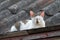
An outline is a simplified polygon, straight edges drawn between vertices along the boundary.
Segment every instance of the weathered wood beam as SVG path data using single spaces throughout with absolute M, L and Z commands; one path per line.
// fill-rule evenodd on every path
M 53 26 L 42 28 L 29 30 L 22 31 L 18 32 L 14 32 L 10 33 L 9 32 L 4 34 L 5 33 L 1 34 L 0 33 L 0 38 L 5 39 L 7 39 L 10 38 L 8 39 L 12 38 L 13 38 L 13 39 L 17 37 L 19 40 L 21 36 L 23 40 L 24 39 L 31 39 L 41 38 L 52 37 L 56 36 L 60 36 L 59 32 L 60 34 L 60 25 L 56 25 L 54 26 Z M 56 27 L 57 27 L 57 28 L 56 29 Z M 27 38 L 27 37 L 28 37 L 29 38 Z

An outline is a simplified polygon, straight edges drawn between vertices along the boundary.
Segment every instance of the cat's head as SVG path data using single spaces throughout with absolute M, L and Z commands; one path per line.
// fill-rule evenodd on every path
M 44 14 L 45 14 L 43 10 L 40 11 L 39 14 L 35 15 L 35 14 L 31 9 L 30 11 L 30 16 L 34 23 L 37 24 L 41 24 L 42 22 L 43 20 L 44 22 Z

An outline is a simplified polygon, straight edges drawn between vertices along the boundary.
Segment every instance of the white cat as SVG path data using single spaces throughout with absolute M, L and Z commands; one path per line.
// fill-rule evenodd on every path
M 28 22 L 23 23 L 25 22 L 21 21 L 20 21 L 16 23 L 16 24 L 11 27 L 10 32 L 17 31 L 19 31 L 17 30 L 19 27 L 19 30 L 26 30 L 37 28 L 45 27 L 44 15 L 44 11 L 41 11 L 41 14 L 36 16 L 35 16 L 33 11 L 30 11 L 30 14 L 31 20 L 24 20 Z
M 43 18 L 44 18 L 44 11 L 41 11 L 41 14 L 37 16 L 34 16 L 34 12 L 32 11 L 30 11 L 31 20 L 26 20 L 28 21 L 24 26 L 20 26 L 20 30 L 26 30 L 30 29 L 37 28 L 45 27 L 45 22 Z

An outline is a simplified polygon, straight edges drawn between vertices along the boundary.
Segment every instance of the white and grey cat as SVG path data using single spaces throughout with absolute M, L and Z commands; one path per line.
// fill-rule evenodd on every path
M 44 11 L 42 11 L 40 15 L 35 16 L 34 12 L 32 11 L 30 11 L 30 14 L 31 20 L 24 20 L 28 22 L 24 23 L 23 21 L 20 21 L 16 24 L 20 23 L 20 27 L 19 25 L 20 29 L 18 30 L 25 30 L 37 28 L 45 27 L 44 15 Z M 17 26 L 14 25 L 12 26 L 10 31 L 12 32 L 13 31 L 17 31 L 17 27 L 16 29 Z
M 26 20 L 28 21 L 25 26 L 22 27 L 21 25 L 20 30 L 25 30 L 37 28 L 45 27 L 44 15 L 44 11 L 41 11 L 41 14 L 36 16 L 35 15 L 33 11 L 30 11 L 30 14 L 31 20 Z

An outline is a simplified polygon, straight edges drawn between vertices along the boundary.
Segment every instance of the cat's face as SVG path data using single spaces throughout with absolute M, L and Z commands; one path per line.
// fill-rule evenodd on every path
M 43 19 L 44 17 L 44 11 L 40 12 L 40 14 L 39 15 L 35 15 L 33 11 L 30 11 L 30 15 L 32 19 L 35 24 L 40 25 L 42 22 L 43 21 L 45 20 Z
M 35 24 L 41 24 L 41 23 L 43 19 L 43 17 L 39 16 L 37 16 L 32 19 L 33 20 Z

